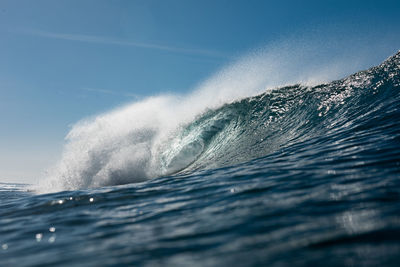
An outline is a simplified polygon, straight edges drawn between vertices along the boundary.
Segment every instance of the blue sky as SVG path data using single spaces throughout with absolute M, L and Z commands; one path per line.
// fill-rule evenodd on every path
M 32 182 L 42 175 L 44 170 L 59 158 L 65 137 L 71 125 L 81 119 L 148 96 L 166 93 L 184 93 L 192 90 L 211 75 L 251 49 L 296 36 L 313 36 L 314 40 L 334 41 L 338 43 L 332 59 L 348 49 L 370 51 L 363 67 L 368 67 L 379 62 L 400 49 L 400 1 L 283 1 L 233 1 L 219 0 L 207 1 L 177 0 L 153 1 L 115 1 L 89 0 L 45 1 L 1 0 L 0 6 L 0 182 Z

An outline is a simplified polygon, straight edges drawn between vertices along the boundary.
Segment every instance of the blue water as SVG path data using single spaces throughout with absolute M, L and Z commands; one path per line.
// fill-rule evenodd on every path
M 57 181 L 64 191 L 44 194 L 30 191 L 31 186 L 18 184 L 0 184 L 0 266 L 215 266 L 310 266 L 315 265 L 336 266 L 398 266 L 400 259 L 400 52 L 378 66 L 355 74 L 341 80 L 313 87 L 295 85 L 278 89 L 208 110 L 180 128 L 169 140 L 169 149 L 158 154 L 157 164 L 164 175 L 147 180 L 148 173 L 138 173 L 136 169 L 108 170 L 107 177 L 100 188 L 95 180 L 104 169 L 97 159 L 96 151 L 92 149 L 91 160 L 78 167 L 68 161 L 64 166 L 75 174 L 70 180 L 64 171 Z M 141 160 L 146 168 L 156 166 Z M 107 165 L 111 161 L 99 161 Z M 143 144 L 143 137 L 137 143 Z

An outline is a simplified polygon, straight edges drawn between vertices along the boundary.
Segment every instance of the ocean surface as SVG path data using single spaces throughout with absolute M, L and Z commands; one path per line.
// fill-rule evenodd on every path
M 151 119 L 147 118 L 148 107 L 170 105 L 169 99 L 153 99 L 96 118 L 78 125 L 72 130 L 61 161 L 50 174 L 46 182 L 34 188 L 30 185 L 0 183 L 0 266 L 314 266 L 400 266 L 400 51 L 380 65 L 339 80 L 316 86 L 293 85 L 275 89 L 254 96 L 241 98 L 162 125 L 156 121 L 167 112 L 153 110 Z M 136 114 L 135 126 L 129 126 L 132 114 Z

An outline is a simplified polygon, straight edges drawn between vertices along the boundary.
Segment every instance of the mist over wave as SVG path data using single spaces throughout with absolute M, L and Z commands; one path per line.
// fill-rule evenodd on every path
M 316 86 L 347 74 L 362 65 L 362 61 L 355 61 L 353 57 L 333 59 L 319 47 L 302 44 L 294 47 L 289 44 L 281 44 L 253 51 L 222 70 L 198 86 L 193 92 L 186 95 L 164 95 L 152 97 L 116 109 L 91 119 L 81 121 L 74 125 L 66 138 L 67 142 L 60 161 L 35 188 L 38 192 L 45 192 L 80 189 L 137 182 L 182 171 L 221 167 L 239 163 L 274 152 L 278 148 L 320 134 L 333 125 L 339 125 L 347 121 L 337 119 L 338 113 L 332 113 L 332 110 L 347 110 L 362 97 L 365 87 L 374 84 L 379 87 L 378 83 L 374 81 L 376 73 L 362 73 L 337 82 Z

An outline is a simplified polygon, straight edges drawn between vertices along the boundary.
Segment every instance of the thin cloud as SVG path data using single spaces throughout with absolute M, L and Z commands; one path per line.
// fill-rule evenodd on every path
M 90 88 L 84 87 L 86 88 L 82 88 L 82 90 L 97 93 L 111 95 L 121 96 L 128 97 L 132 97 L 137 99 L 141 97 L 140 96 L 135 94 L 124 92 L 118 92 L 110 90 L 97 88 Z
M 102 44 L 111 45 L 128 46 L 146 49 L 151 49 L 179 53 L 197 55 L 219 58 L 228 58 L 227 55 L 217 51 L 202 49 L 187 48 L 177 47 L 155 44 L 148 43 L 134 42 L 116 38 L 100 36 L 81 34 L 55 33 L 51 32 L 39 31 L 24 31 L 21 33 L 47 38 L 57 39 L 82 42 Z

